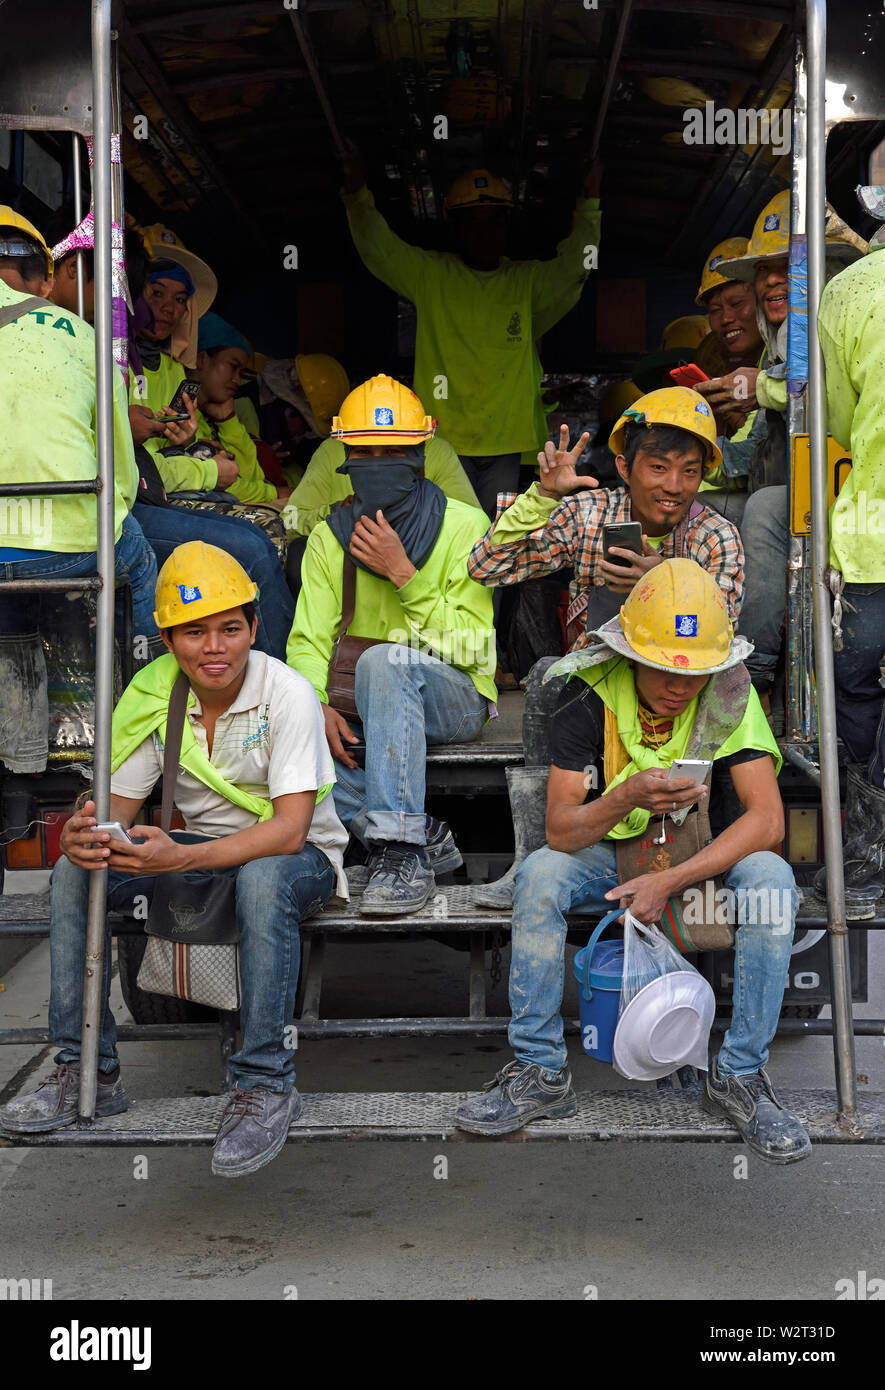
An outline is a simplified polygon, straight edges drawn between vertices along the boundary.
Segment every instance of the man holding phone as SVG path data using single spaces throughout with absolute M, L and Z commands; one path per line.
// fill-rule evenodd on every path
M 790 866 L 777 854 L 784 831 L 783 809 L 776 778 L 782 760 L 743 662 L 751 644 L 734 636 L 723 594 L 713 578 L 690 560 L 670 559 L 653 569 L 634 589 L 618 616 L 600 627 L 595 645 L 563 660 L 570 678 L 556 709 L 546 815 L 547 845 L 530 855 L 517 871 L 513 918 L 509 1036 L 515 1055 L 480 1095 L 461 1106 L 455 1122 L 470 1133 L 503 1134 L 521 1128 L 529 1119 L 577 1113 L 560 1014 L 568 911 L 580 907 L 603 915 L 618 903 L 646 924 L 659 920 L 668 901 L 694 885 L 719 875 L 728 894 L 726 909 L 736 932 L 732 1021 L 707 1077 L 702 1105 L 711 1113 L 729 1118 L 753 1152 L 774 1163 L 790 1163 L 808 1155 L 811 1145 L 799 1121 L 777 1101 L 764 1069 L 778 1020 L 787 977 L 798 896 Z M 651 833 L 653 817 L 677 814 L 707 797 L 707 788 L 692 777 L 669 777 L 669 770 L 692 749 L 714 763 L 708 804 L 714 839 L 686 861 L 618 883 L 615 843 Z M 738 814 L 729 814 L 731 792 L 740 800 Z
M 607 491 L 574 470 L 589 438 L 585 433 L 571 450 L 567 428 L 562 426 L 559 449 L 549 440 L 539 458 L 540 480 L 499 510 L 495 524 L 472 550 L 467 567 L 472 578 L 485 585 L 512 584 L 570 566 L 574 574 L 570 619 L 578 633 L 570 649 L 579 650 L 589 642 L 588 634 L 615 615 L 635 584 L 669 558 L 694 559 L 720 586 L 732 624 L 740 612 L 744 581 L 744 555 L 739 530 L 723 516 L 696 499 L 704 471 L 721 463 L 713 412 L 698 393 L 683 387 L 661 388 L 642 397 L 620 415 L 608 441 L 622 485 Z M 523 730 L 525 768 L 508 780 L 515 825 L 528 815 L 532 826 L 522 839 L 537 838 L 549 756 L 549 720 L 560 686 L 541 684 L 553 657 L 538 661 L 528 675 Z M 511 902 L 513 868 L 503 880 L 476 892 L 478 905 L 505 909 Z M 526 841 L 516 855 L 536 847 Z

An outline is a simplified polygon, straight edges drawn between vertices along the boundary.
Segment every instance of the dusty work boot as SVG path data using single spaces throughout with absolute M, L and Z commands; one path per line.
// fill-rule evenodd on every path
M 870 783 L 861 765 L 851 765 L 847 770 L 846 800 L 843 823 L 843 852 L 846 914 L 855 919 L 873 916 L 878 899 L 885 894 L 885 792 Z M 817 872 L 814 882 L 815 892 L 825 900 L 827 892 L 826 867 Z
M 702 1101 L 703 1110 L 712 1115 L 728 1117 L 752 1151 L 768 1161 L 779 1164 L 795 1162 L 811 1154 L 811 1142 L 800 1121 L 777 1100 L 765 1071 L 760 1068 L 758 1072 L 744 1076 L 719 1075 L 718 1059 L 714 1059 L 706 1078 Z
M 396 916 L 421 910 L 435 889 L 435 878 L 424 847 L 398 843 L 389 843 L 380 847 L 380 854 L 373 861 L 373 870 L 359 903 L 359 912 L 364 915 Z
M 220 1122 L 212 1155 L 211 1172 L 217 1176 L 238 1177 L 253 1173 L 271 1161 L 285 1144 L 290 1123 L 300 1116 L 303 1101 L 295 1086 L 287 1092 L 275 1092 L 261 1086 L 248 1089 L 235 1088 L 231 1093 Z
M 425 825 L 426 839 L 423 847 L 426 851 L 430 868 L 437 874 L 452 872 L 463 864 L 463 859 L 447 823 L 425 813 Z M 350 831 L 370 852 L 368 866 L 370 875 L 373 871 L 384 846 L 369 845 L 365 838 L 367 815 L 366 811 L 361 811 L 350 824 Z
M 539 767 L 509 767 L 505 769 L 515 836 L 515 856 L 512 865 L 502 878 L 492 883 L 475 888 L 473 898 L 477 906 L 508 911 L 512 907 L 514 883 L 516 872 L 523 860 L 546 843 L 546 795 L 549 766 Z
M 14 1133 L 32 1133 L 48 1131 L 73 1124 L 77 1121 L 80 1080 L 80 1067 L 78 1063 L 59 1063 L 35 1091 L 7 1103 L 0 1111 L 0 1129 Z M 110 1116 L 125 1112 L 128 1108 L 128 1101 L 118 1068 L 113 1081 L 98 1073 L 95 1113 L 96 1118 Z
M 473 1133 L 489 1135 L 505 1134 L 519 1129 L 532 1119 L 570 1117 L 577 1113 L 577 1102 L 570 1072 L 567 1067 L 555 1074 L 546 1072 L 536 1063 L 527 1063 L 514 1059 L 499 1072 L 494 1079 L 483 1087 L 483 1094 L 465 1102 L 456 1112 L 455 1123 L 460 1129 Z

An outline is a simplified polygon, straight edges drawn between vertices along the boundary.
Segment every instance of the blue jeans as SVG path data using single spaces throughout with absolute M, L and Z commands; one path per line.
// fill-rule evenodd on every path
M 130 512 L 124 519 L 120 538 L 115 547 L 115 573 L 117 578 L 128 578 L 132 595 L 134 633 L 154 640 L 155 645 L 161 641 L 154 619 L 157 566 L 155 556 L 138 523 Z M 78 578 L 96 573 L 96 553 L 54 553 L 33 559 L 0 562 L 0 579 L 49 578 Z M 17 608 L 21 614 L 27 601 L 14 594 L 2 595 L 5 628 L 8 614 L 11 623 Z M 23 630 L 33 630 L 33 622 Z
M 356 663 L 355 698 L 366 743 L 365 768 L 348 768 L 336 761 L 335 807 L 340 819 L 348 828 L 358 815 L 360 837 L 374 843 L 397 841 L 425 845 L 425 765 L 427 745 L 471 741 L 478 737 L 487 718 L 487 705 L 466 672 L 404 645 L 384 643 L 366 650 Z
M 785 486 L 761 488 L 747 498 L 740 530 L 745 552 L 745 591 L 738 624 L 739 633 L 754 643 L 755 649 L 745 663 L 755 686 L 768 687 L 773 681 L 784 637 L 786 596 L 786 570 L 790 542 L 787 509 L 787 490 Z
M 299 854 L 263 857 L 238 867 L 214 871 L 236 877 L 236 911 L 240 934 L 239 961 L 242 989 L 241 1021 L 242 1047 L 230 1060 L 231 1081 L 243 1090 L 257 1085 L 280 1093 L 290 1091 L 295 1079 L 293 1048 L 286 1046 L 284 1030 L 293 1020 L 300 961 L 299 921 L 321 908 L 334 890 L 337 875 L 322 850 L 308 842 Z M 50 890 L 51 993 L 49 1015 L 50 1034 L 58 1050 L 55 1062 L 77 1062 L 80 1056 L 83 986 L 89 874 L 96 871 L 80 869 L 63 856 L 53 869 Z M 118 1064 L 115 1021 L 109 1003 L 111 972 L 110 929 L 105 940 L 103 1000 L 99 1052 L 99 1070 L 111 1073 Z M 132 904 L 137 895 L 151 898 L 155 879 L 108 870 L 108 906 L 119 909 Z M 173 833 L 173 838 L 190 844 L 206 839 L 203 835 Z
M 837 729 L 849 752 L 852 762 L 868 761 L 868 778 L 879 788 L 883 788 L 883 766 L 885 762 L 885 694 L 879 683 L 880 662 L 885 649 L 885 584 L 865 583 L 846 583 L 844 587 L 843 621 L 843 651 L 834 653 Z
M 294 604 L 273 544 L 261 529 L 243 518 L 173 507 L 165 508 L 136 502 L 133 512 L 156 555 L 158 566 L 162 566 L 177 545 L 198 539 L 224 550 L 238 560 L 249 576 L 259 587 L 259 600 L 256 610 L 258 621 L 255 648 L 284 661 L 287 641 L 294 617 Z
M 518 1060 L 537 1063 L 546 1071 L 558 1072 L 568 1061 L 560 1012 L 564 987 L 566 912 L 581 907 L 604 915 L 617 905 L 603 896 L 618 884 L 615 846 L 606 840 L 570 855 L 544 847 L 530 855 L 517 870 L 514 896 L 510 1000 L 512 1017 L 509 1039 Z M 787 978 L 798 898 L 791 868 L 774 853 L 762 852 L 747 856 L 722 875 L 722 884 L 738 896 L 732 1021 L 719 1054 L 719 1072 L 735 1075 L 754 1074 L 768 1060 L 768 1045 L 776 1030 Z M 773 911 L 760 914 L 752 890 L 768 890 Z M 768 925 L 753 921 L 758 914 L 771 916 Z

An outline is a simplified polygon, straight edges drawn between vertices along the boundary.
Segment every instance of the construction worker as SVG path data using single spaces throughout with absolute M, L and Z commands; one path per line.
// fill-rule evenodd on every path
M 588 171 L 569 235 L 558 245 L 556 258 L 546 261 L 513 262 L 504 256 L 513 197 L 507 185 L 487 169 L 474 169 L 454 179 L 445 199 L 444 213 L 454 250 L 447 252 L 424 251 L 397 237 L 375 206 L 354 146 L 344 164 L 344 201 L 355 246 L 368 269 L 385 284 L 416 304 L 415 391 L 438 411 L 440 433 L 455 447 L 469 480 L 489 518 L 495 518 L 497 493 L 517 491 L 521 453 L 539 449 L 547 436 L 546 416 L 540 393 L 541 370 L 536 341 L 575 306 L 597 253 L 600 233 L 599 188 L 601 172 L 597 163 Z
M 496 665 L 491 596 L 467 576 L 466 558 L 486 523 L 482 511 L 446 497 L 424 474 L 425 443 L 433 437 L 434 423 L 415 394 L 388 376 L 376 376 L 350 392 L 333 422 L 332 438 L 343 441 L 353 500 L 333 510 L 308 538 L 302 570 L 302 586 L 287 652 L 287 661 L 311 681 L 323 705 L 329 745 L 337 764 L 336 806 L 342 820 L 371 851 L 371 876 L 360 902 L 361 913 L 393 916 L 422 908 L 434 889 L 434 874 L 462 862 L 447 826 L 424 815 L 426 745 L 475 740 L 494 707 Z M 347 719 L 329 704 L 330 662 L 342 625 L 346 565 L 355 584 L 353 613 L 347 636 L 375 640 L 356 663 L 354 696 L 365 744 L 365 768 L 358 766 L 348 747 L 359 741 Z
M 334 357 L 325 353 L 299 353 L 294 358 L 261 360 L 258 379 L 259 403 L 262 408 L 262 424 L 267 438 L 279 439 L 285 450 L 291 450 L 290 460 L 282 469 L 294 490 L 304 476 L 305 470 L 322 441 L 328 438 L 332 419 L 351 387 L 343 365 Z M 305 535 L 309 532 L 296 531 L 291 534 Z
M 12 1101 L 0 1111 L 0 1128 L 17 1133 L 43 1132 L 75 1123 L 77 1118 L 89 873 L 107 869 L 109 906 L 131 906 L 137 894 L 151 899 L 157 874 L 206 871 L 235 877 L 242 1003 L 242 1045 L 230 1062 L 231 1089 L 219 1126 L 212 1159 L 212 1172 L 232 1178 L 254 1172 L 272 1159 L 285 1142 L 290 1121 L 299 1115 L 302 1103 L 294 1084 L 294 1052 L 285 1035 L 293 1017 L 299 968 L 299 923 L 337 891 L 347 897 L 342 853 L 347 839 L 330 794 L 334 774 L 318 703 L 309 683 L 275 659 L 254 651 L 256 586 L 237 562 L 217 548 L 196 541 L 177 548 L 161 570 L 156 587 L 156 618 L 168 653 L 145 668 L 127 687 L 113 715 L 110 817 L 133 834 L 131 844 L 97 831 L 92 800 L 66 822 L 52 879 L 50 1032 L 57 1051 L 54 1070 L 35 1092 Z M 135 817 L 162 773 L 163 750 L 171 689 L 182 671 L 190 684 L 174 798 L 187 830 L 169 834 L 150 824 L 135 826 Z M 110 1004 L 111 940 L 106 936 L 96 1116 L 114 1115 L 127 1110 Z
M 3 416 L 2 483 L 67 484 L 96 477 L 97 408 L 94 329 L 49 301 L 53 277 L 52 256 L 39 230 L 9 206 L 0 206 L 0 311 L 6 318 L 0 329 L 0 407 Z M 6 497 L 0 500 L 0 576 L 5 579 L 62 579 L 96 574 L 97 526 L 94 494 L 47 497 Z M 0 739 L 0 757 L 17 772 L 41 772 L 46 765 L 48 717 L 46 670 L 33 596 L 0 595 L 0 629 L 8 639 L 0 653 L 0 676 L 6 713 Z M 153 656 L 162 648 L 152 614 L 156 569 L 154 554 L 130 511 L 139 484 L 126 412 L 126 390 L 121 374 L 112 371 L 114 561 L 116 574 L 130 583 L 135 631 Z
M 885 237 L 881 228 L 870 243 L 866 256 L 831 279 L 821 297 L 818 323 L 825 368 L 829 431 L 851 454 L 851 469 L 830 512 L 830 584 L 842 600 L 841 643 L 834 653 L 837 728 L 849 754 L 843 850 L 847 906 L 870 910 L 885 891 L 885 710 L 880 677 L 885 646 L 885 421 L 882 414 L 881 389 L 885 352 L 881 327 L 885 304 Z M 815 887 L 825 894 L 825 873 L 820 873 Z
M 630 594 L 618 616 L 599 627 L 596 644 L 562 661 L 570 676 L 555 713 L 546 818 L 547 842 L 519 867 L 514 897 L 509 1039 L 515 1055 L 480 1096 L 463 1104 L 455 1116 L 458 1127 L 482 1134 L 507 1134 L 534 1118 L 574 1115 L 577 1110 L 559 1012 L 562 1000 L 567 912 L 579 907 L 603 914 L 620 904 L 644 924 L 660 921 L 668 901 L 696 884 L 720 875 L 728 898 L 723 906 L 736 933 L 732 1021 L 706 1079 L 702 1105 L 711 1113 L 729 1118 L 753 1152 L 775 1163 L 795 1162 L 810 1153 L 810 1142 L 798 1120 L 777 1101 L 764 1069 L 778 1020 L 788 973 L 798 896 L 791 868 L 777 852 L 784 833 L 784 814 L 776 778 L 782 759 L 742 662 L 749 643 L 734 636 L 724 595 L 714 578 L 690 559 L 668 559 L 647 573 Z M 682 863 L 618 882 L 615 844 L 648 834 L 653 818 L 701 803 L 708 801 L 713 840 Z M 687 776 L 667 778 L 674 761 L 688 756 L 712 761 L 711 789 Z M 729 821 L 727 805 L 735 792 L 743 810 Z
M 197 438 L 209 441 L 236 461 L 238 474 L 228 490 L 241 503 L 258 503 L 281 509 L 288 500 L 292 490 L 288 485 L 276 486 L 267 480 L 261 468 L 255 444 L 236 413 L 235 398 L 251 355 L 250 346 L 241 333 L 220 316 L 210 312 L 199 319 L 197 365 L 187 374 L 201 386 L 197 404 Z
M 753 288 L 742 280 L 729 280 L 721 268 L 724 261 L 746 254 L 748 238 L 732 237 L 717 244 L 706 258 L 695 302 L 707 312 L 711 332 L 691 360 L 711 378 L 724 376 L 743 367 L 758 367 L 762 365 L 764 346 L 756 319 L 756 300 Z M 733 401 L 728 409 L 720 408 L 716 413 L 719 446 L 723 456 L 723 464 L 703 480 L 699 491 L 709 494 L 702 499 L 740 526 L 747 498 L 747 478 L 742 459 L 750 460 L 756 442 L 747 443 L 757 414 L 742 401 Z
M 787 388 L 788 276 L 790 229 L 790 194 L 786 191 L 775 196 L 759 213 L 745 255 L 721 262 L 719 273 L 755 285 L 757 325 L 766 345 L 762 368 L 742 367 L 721 378 L 699 384 L 698 390 L 717 412 L 738 403 L 758 412 L 746 440 L 730 447 L 725 460 L 726 470 L 747 472 L 749 495 L 741 525 L 747 560 L 746 594 L 741 616 L 741 630 L 755 645 L 747 668 L 768 710 L 783 637 L 786 594 L 786 566 L 789 544 L 787 508 Z M 827 205 L 826 252 L 828 275 L 862 254 L 866 245 Z M 778 713 L 774 727 L 782 730 L 782 716 Z
M 596 488 L 596 480 L 574 471 L 588 437 L 585 433 L 570 451 L 568 429 L 562 426 L 559 450 L 550 441 L 539 458 L 540 480 L 506 509 L 472 551 L 467 566 L 472 577 L 484 585 L 505 585 L 570 566 L 574 572 L 573 600 L 568 614 L 579 632 L 571 650 L 587 645 L 590 633 L 619 610 L 624 597 L 644 575 L 670 557 L 691 557 L 704 567 L 722 588 L 731 621 L 736 622 L 743 594 L 743 546 L 735 525 L 696 498 L 703 472 L 721 462 L 712 410 L 701 396 L 686 387 L 655 390 L 625 409 L 608 439 L 622 485 L 609 491 Z M 504 879 L 475 891 L 477 904 L 507 910 L 516 864 L 534 845 L 543 824 L 543 802 L 549 756 L 549 720 L 560 688 L 542 679 L 555 657 L 537 661 L 528 675 L 523 725 L 525 767 L 507 772 L 517 844 L 516 861 Z M 642 555 L 613 545 L 606 559 L 605 527 L 631 521 L 641 523 Z

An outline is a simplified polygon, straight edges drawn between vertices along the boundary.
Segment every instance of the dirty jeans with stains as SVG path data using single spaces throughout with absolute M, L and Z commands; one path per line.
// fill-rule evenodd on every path
M 333 790 L 336 812 L 343 823 L 368 844 L 396 841 L 423 846 L 426 842 L 425 797 L 427 745 L 474 741 L 479 735 L 488 716 L 487 701 L 479 694 L 468 673 L 403 644 L 385 643 L 366 649 L 359 658 L 355 670 L 355 702 L 360 714 L 366 745 L 365 768 L 349 768 L 335 761 L 336 782 Z M 358 721 L 350 720 L 351 726 L 358 732 Z
M 530 855 L 520 866 L 515 880 L 510 990 L 511 1022 L 508 1036 L 517 1058 L 555 1074 L 566 1065 L 567 1055 L 560 1012 L 564 986 L 566 913 L 578 907 L 604 915 L 615 905 L 603 896 L 618 884 L 614 843 L 606 840 L 573 854 L 554 851 L 546 846 Z M 737 913 L 732 1020 L 719 1053 L 719 1072 L 734 1075 L 753 1074 L 768 1061 L 768 1045 L 776 1030 L 786 983 L 799 898 L 790 866 L 775 853 L 761 852 L 749 855 L 721 875 L 724 886 L 736 894 Z

